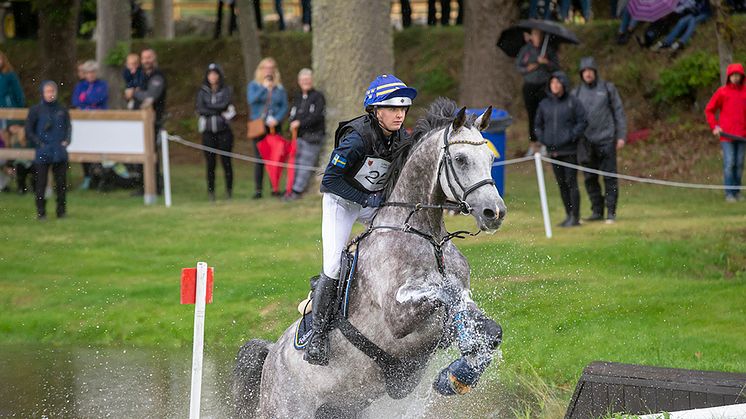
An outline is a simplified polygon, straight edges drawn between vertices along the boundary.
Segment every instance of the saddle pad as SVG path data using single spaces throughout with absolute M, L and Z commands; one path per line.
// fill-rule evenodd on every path
M 308 312 L 301 318 L 296 329 L 295 336 L 293 341 L 295 349 L 299 350 L 303 350 L 306 346 L 310 340 L 313 335 L 313 330 L 312 326 L 313 322 L 313 312 Z

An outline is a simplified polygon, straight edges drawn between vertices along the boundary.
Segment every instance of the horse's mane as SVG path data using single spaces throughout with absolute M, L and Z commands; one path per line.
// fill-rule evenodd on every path
M 410 153 L 429 133 L 442 128 L 453 122 L 456 115 L 460 108 L 455 101 L 443 97 L 439 97 L 430 104 L 425 116 L 421 118 L 417 121 L 411 137 L 407 140 L 401 143 L 395 152 L 389 169 L 390 173 L 384 192 L 386 197 L 390 196 L 395 186 L 402 169 L 409 157 Z M 469 127 L 473 126 L 475 116 L 469 115 L 464 126 Z
M 442 128 L 451 123 L 460 109 L 455 101 L 448 98 L 439 97 L 429 105 L 426 115 L 418 120 L 414 128 L 413 137 L 415 143 L 417 143 L 429 133 Z M 476 118 L 472 115 L 467 117 L 465 127 L 472 127 Z

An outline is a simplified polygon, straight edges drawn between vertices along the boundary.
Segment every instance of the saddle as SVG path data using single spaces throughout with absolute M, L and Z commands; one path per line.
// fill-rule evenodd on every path
M 340 318 L 346 319 L 348 314 L 349 300 L 349 295 L 356 273 L 358 254 L 357 249 L 354 254 L 344 250 L 341 257 L 340 274 L 340 280 L 337 287 L 337 295 L 336 299 L 333 303 L 334 308 L 332 321 L 330 323 L 330 330 L 336 327 Z M 295 350 L 304 350 L 313 335 L 312 293 L 315 287 L 318 276 L 313 276 L 310 281 L 312 290 L 308 297 L 299 304 L 298 310 L 302 317 L 298 323 L 295 334 L 294 343 Z

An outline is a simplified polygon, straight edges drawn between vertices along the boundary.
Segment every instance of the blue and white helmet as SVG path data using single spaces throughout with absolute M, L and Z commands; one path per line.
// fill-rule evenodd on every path
M 409 87 L 399 79 L 393 75 L 384 74 L 377 77 L 371 83 L 365 94 L 364 105 L 366 109 L 370 106 L 403 107 L 408 107 L 412 105 L 412 101 L 416 97 L 417 93 L 416 89 Z

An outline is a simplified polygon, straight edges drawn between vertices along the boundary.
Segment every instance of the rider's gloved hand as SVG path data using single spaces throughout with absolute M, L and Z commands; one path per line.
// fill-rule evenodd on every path
M 383 192 L 379 191 L 374 193 L 369 194 L 363 207 L 367 207 L 376 208 L 381 207 L 384 201 L 384 197 Z

